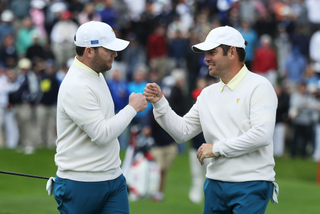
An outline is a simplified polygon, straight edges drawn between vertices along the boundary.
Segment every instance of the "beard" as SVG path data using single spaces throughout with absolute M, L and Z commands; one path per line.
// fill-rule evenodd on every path
M 102 73 L 107 71 L 111 69 L 112 67 L 112 63 L 111 65 L 107 65 L 109 64 L 98 55 L 96 55 L 92 60 L 92 69 L 98 73 Z

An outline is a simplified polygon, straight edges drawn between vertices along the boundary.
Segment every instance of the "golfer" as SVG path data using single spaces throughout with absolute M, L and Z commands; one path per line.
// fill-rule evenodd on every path
M 148 102 L 153 103 L 154 108 L 153 112 L 156 120 L 177 142 L 185 142 L 203 131 L 205 141 L 197 151 L 197 157 L 202 165 L 205 158 L 210 158 L 210 162 L 207 168 L 206 179 L 204 186 L 205 201 L 203 214 L 226 214 L 235 213 L 239 214 L 258 213 L 264 213 L 270 198 L 277 203 L 278 184 L 274 183 L 275 179 L 273 152 L 273 133 L 275 125 L 275 119 L 277 104 L 277 98 L 273 87 L 269 81 L 263 77 L 249 71 L 244 64 L 245 58 L 245 47 L 247 43 L 236 29 L 228 26 L 223 26 L 211 30 L 205 41 L 191 47 L 194 52 L 204 52 L 210 75 L 214 77 L 220 78 L 220 82 L 216 83 L 204 88 L 189 112 L 182 117 L 178 116 L 170 107 L 166 98 L 162 95 L 160 87 L 154 83 L 147 84 L 144 94 Z
M 82 214 L 86 213 L 95 214 L 110 213 L 115 214 L 119 213 L 124 214 L 129 213 L 129 207 L 126 182 L 120 167 L 121 161 L 119 157 L 120 148 L 117 138 L 124 130 L 137 113 L 143 111 L 147 106 L 147 102 L 143 94 L 132 93 L 129 98 L 129 104 L 115 115 L 113 101 L 104 77 L 103 72 L 110 70 L 114 59 L 117 55 L 117 51 L 121 51 L 127 47 L 129 42 L 116 38 L 114 31 L 109 25 L 101 22 L 92 21 L 84 24 L 79 27 L 74 38 L 76 56 L 73 63 L 62 82 L 58 95 L 57 112 L 57 134 L 55 162 L 58 167 L 53 188 L 53 193 L 58 205 L 58 210 L 64 214 Z

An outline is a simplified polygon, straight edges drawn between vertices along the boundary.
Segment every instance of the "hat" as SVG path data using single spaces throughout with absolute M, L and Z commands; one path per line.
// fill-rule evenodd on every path
M 46 6 L 46 2 L 43 0 L 31 0 L 30 5 L 32 8 L 40 9 L 41 10 Z
M 18 63 L 18 67 L 21 69 L 30 69 L 31 67 L 31 63 L 30 59 L 26 58 L 21 58 Z
M 202 52 L 214 49 L 215 48 L 222 44 L 224 45 L 233 46 L 245 49 L 245 41 L 241 33 L 234 28 L 228 26 L 224 26 L 222 27 L 218 27 L 211 30 L 207 36 L 204 42 L 197 44 L 192 46 L 192 50 L 195 52 Z
M 10 10 L 4 10 L 1 14 L 1 20 L 4 22 L 9 22 L 13 21 L 14 17 L 14 15 L 12 11 Z
M 74 44 L 77 46 L 82 47 L 99 47 L 101 46 L 110 50 L 116 51 L 120 51 L 124 49 L 128 46 L 129 42 L 121 39 L 116 38 L 115 34 L 112 28 L 107 24 L 102 22 L 95 21 L 91 21 L 81 25 L 78 29 L 76 33 L 76 36 Z

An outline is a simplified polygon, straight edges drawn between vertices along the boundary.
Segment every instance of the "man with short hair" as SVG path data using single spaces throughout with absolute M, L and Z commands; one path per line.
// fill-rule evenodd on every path
M 106 214 L 129 213 L 129 207 L 126 180 L 120 167 L 121 161 L 119 156 L 120 148 L 117 137 L 122 133 L 137 113 L 143 111 L 147 106 L 146 98 L 141 93 L 129 95 L 129 104 L 115 115 L 114 104 L 104 77 L 103 72 L 110 70 L 114 59 L 117 55 L 117 51 L 125 49 L 130 42 L 116 38 L 114 31 L 109 25 L 101 22 L 91 21 L 80 26 L 77 31 L 74 40 L 77 55 L 62 82 L 59 90 L 57 106 L 57 152 L 55 156 L 55 162 L 58 167 L 57 174 L 53 187 L 54 196 L 59 205 L 58 210 L 64 214 L 77 214 L 81 213 Z
M 277 203 L 277 185 L 275 181 L 273 146 L 272 142 L 277 104 L 277 99 L 274 89 L 267 79 L 249 71 L 244 64 L 245 60 L 245 47 L 247 43 L 239 32 L 231 27 L 225 26 L 212 29 L 204 42 L 192 46 L 192 51 L 205 53 L 205 61 L 208 66 L 210 76 L 220 78 L 220 82 L 216 83 L 204 88 L 189 112 L 182 117 L 178 116 L 170 107 L 166 98 L 162 95 L 160 87 L 154 83 L 147 84 L 144 94 L 148 102 L 153 103 L 154 108 L 153 112 L 156 120 L 177 142 L 185 142 L 202 132 L 206 142 L 201 145 L 197 152 L 197 157 L 202 165 L 205 158 L 210 158 L 210 162 L 207 168 L 206 179 L 204 186 L 205 199 L 204 206 L 204 214 L 221 213 L 235 213 L 239 214 L 258 213 L 264 213 L 270 198 Z

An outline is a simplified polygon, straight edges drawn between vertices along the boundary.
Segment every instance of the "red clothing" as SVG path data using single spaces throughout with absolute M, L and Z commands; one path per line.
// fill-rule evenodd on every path
M 192 98 L 195 100 L 197 99 L 197 98 L 200 94 L 202 90 L 203 89 L 197 88 L 195 88 L 191 93 Z
M 148 58 L 151 59 L 159 57 L 166 56 L 167 54 L 167 44 L 166 37 L 157 35 L 157 34 L 152 33 L 148 38 L 147 44 L 147 48 Z
M 270 70 L 276 70 L 277 68 L 277 64 L 276 53 L 274 49 L 270 48 L 260 48 L 262 47 L 255 49 L 254 58 L 252 64 L 252 71 L 256 73 L 265 73 L 269 71 Z

